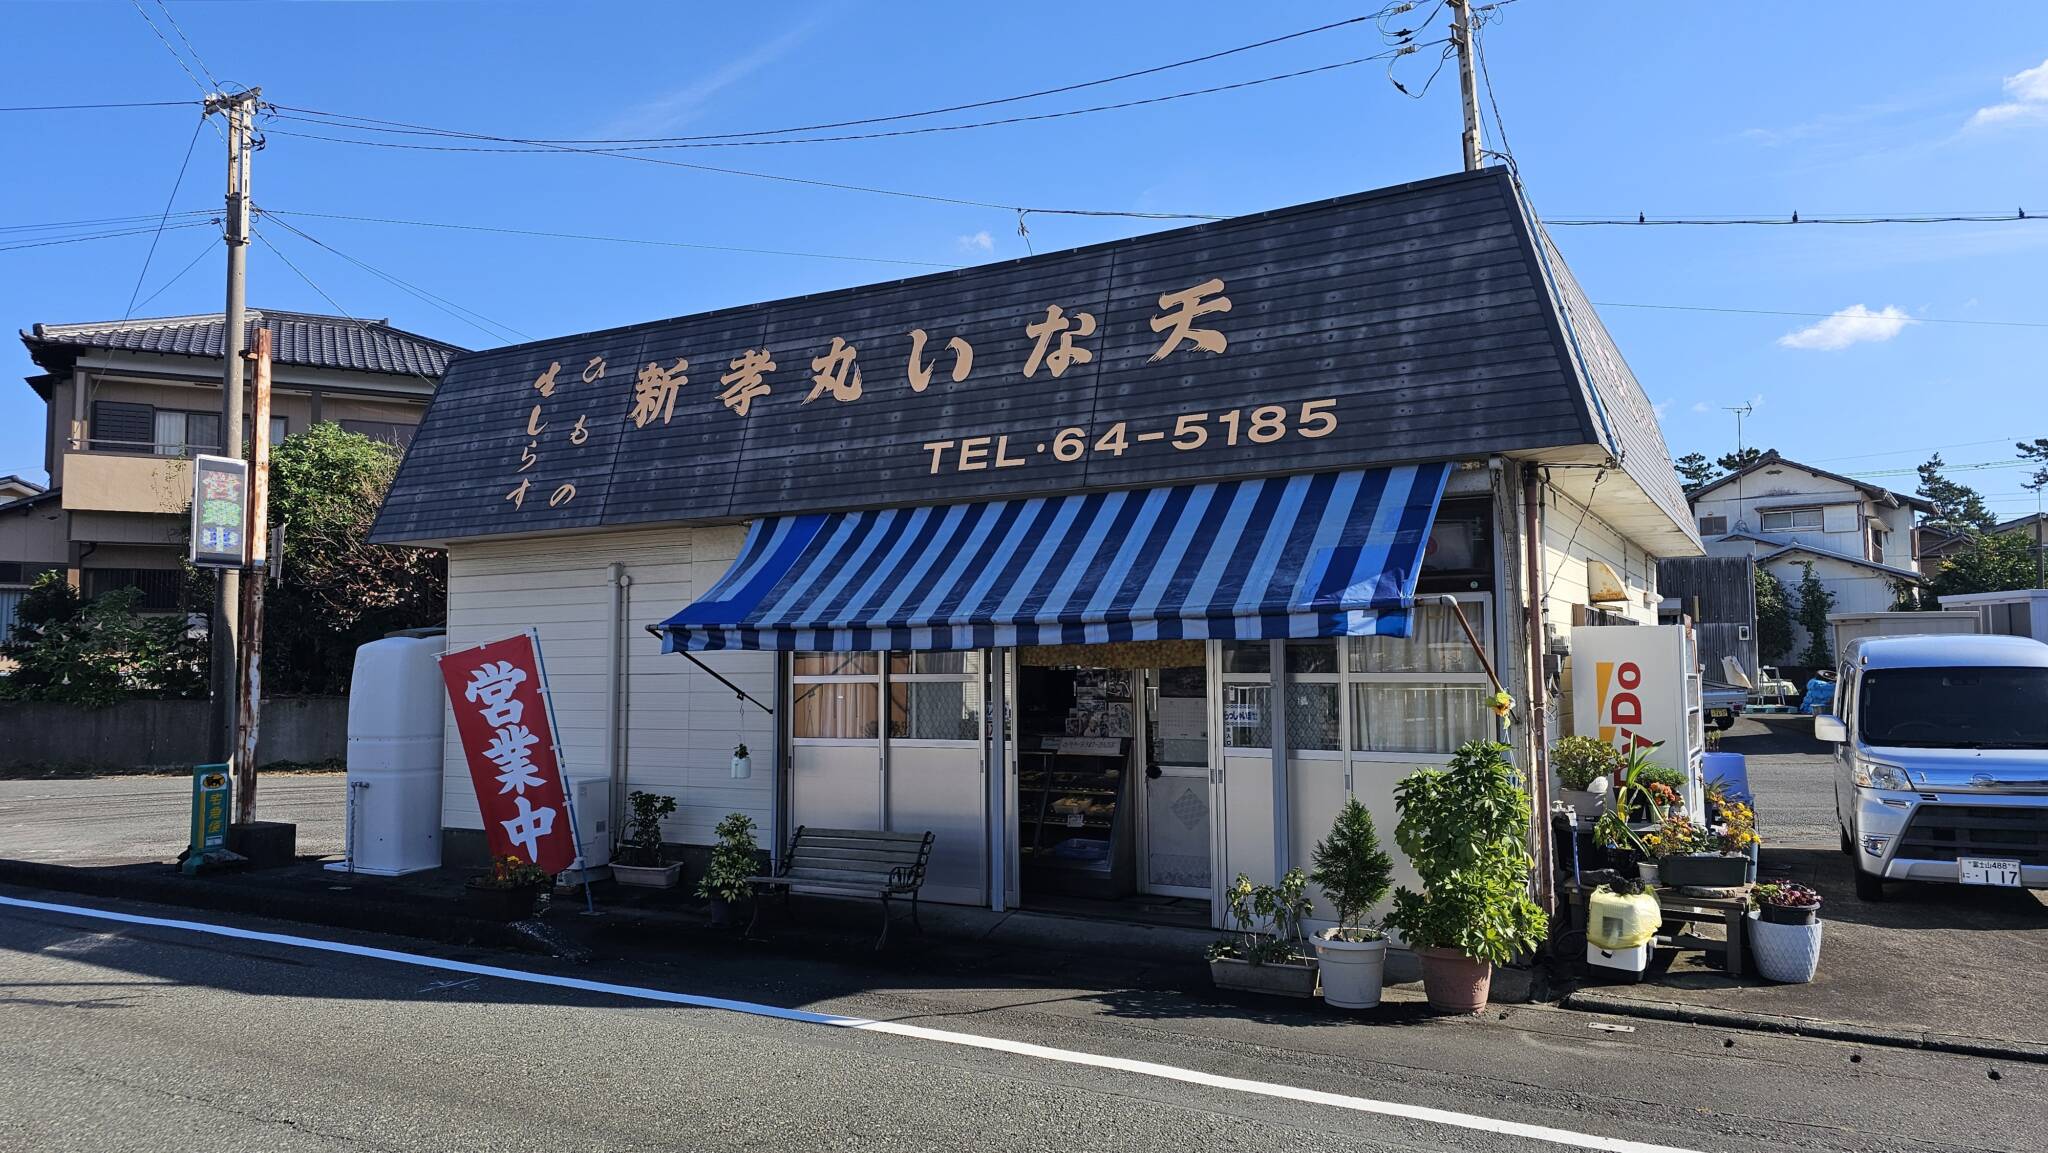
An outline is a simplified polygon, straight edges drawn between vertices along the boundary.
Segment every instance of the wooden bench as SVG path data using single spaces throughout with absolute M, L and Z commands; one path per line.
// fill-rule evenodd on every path
M 918 896 L 926 871 L 935 834 L 818 828 L 800 826 L 796 830 L 775 874 L 748 879 L 757 892 L 781 890 L 786 910 L 791 894 L 879 899 L 882 910 L 882 929 L 874 947 L 879 951 L 886 943 L 892 919 L 891 899 L 908 897 L 913 921 L 922 933 L 917 914 Z M 746 934 L 751 935 L 764 901 L 758 900 Z

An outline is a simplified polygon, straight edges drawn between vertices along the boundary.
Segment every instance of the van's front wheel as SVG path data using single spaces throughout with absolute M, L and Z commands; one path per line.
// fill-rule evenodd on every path
M 1870 903 L 1879 903 L 1885 900 L 1884 880 L 1881 876 L 1869 873 L 1857 868 L 1854 875 L 1856 894 L 1859 900 Z

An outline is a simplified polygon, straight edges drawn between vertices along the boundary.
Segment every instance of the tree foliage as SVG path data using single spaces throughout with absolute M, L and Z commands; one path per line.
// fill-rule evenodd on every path
M 1312 858 L 1314 869 L 1308 878 L 1321 886 L 1335 908 L 1339 930 L 1358 930 L 1368 928 L 1359 919 L 1384 898 L 1392 882 L 1393 859 L 1382 849 L 1369 811 L 1353 796 L 1341 807 L 1328 837 L 1315 845 Z
M 1754 464 L 1769 452 L 1775 451 L 1749 447 L 1721 455 L 1715 463 L 1725 473 L 1733 473 Z
M 1947 477 L 1942 470 L 1947 466 L 1938 452 L 1917 468 L 1919 479 L 1915 493 L 1935 507 L 1924 518 L 1922 524 L 1953 534 L 1969 534 L 1987 531 L 1996 524 L 1996 518 L 1977 490 Z
M 1687 495 L 1691 495 L 1720 475 L 1719 470 L 1704 454 L 1693 452 L 1674 460 L 1674 466 L 1681 480 L 1682 487 Z
M 12 699 L 60 702 L 100 709 L 137 693 L 172 697 L 204 695 L 206 658 L 204 643 L 193 636 L 184 615 L 145 615 L 137 611 L 140 589 L 118 589 L 87 600 L 68 584 L 63 572 L 46 572 L 17 605 L 16 622 L 0 652 L 16 663 L 15 671 L 0 680 L 0 695 Z
M 369 530 L 397 468 L 398 454 L 391 446 L 322 422 L 284 440 L 271 455 L 270 508 L 281 538 L 282 579 L 266 594 L 263 675 L 269 692 L 332 693 L 346 691 L 356 647 L 396 630 L 437 625 L 445 621 L 446 565 L 443 553 L 368 543 Z
M 2004 591 L 2036 587 L 2037 571 L 2031 538 L 2021 533 L 1976 534 L 1968 544 L 1941 558 L 1931 573 L 1915 607 L 1931 610 L 1939 608 L 1939 597 L 1971 593 Z
M 1830 668 L 1834 665 L 1828 617 L 1835 603 L 1835 596 L 1815 575 L 1813 563 L 1802 564 L 1803 575 L 1797 587 L 1797 619 L 1808 635 L 1807 645 L 1800 658 L 1800 663 L 1818 669 Z
M 2038 467 L 2021 483 L 2030 490 L 2048 488 L 2048 437 L 2038 437 L 2029 442 L 2016 442 L 2015 446 L 2017 455 L 2020 459 L 2029 461 Z
M 1793 612 L 1790 597 L 1782 581 L 1773 573 L 1760 566 L 1754 570 L 1755 615 L 1757 630 L 1758 661 L 1765 664 L 1781 664 L 1790 658 L 1793 641 Z

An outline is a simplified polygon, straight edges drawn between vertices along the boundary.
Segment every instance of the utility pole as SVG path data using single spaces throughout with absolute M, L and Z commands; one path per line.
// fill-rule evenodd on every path
M 251 579 L 242 585 L 240 676 L 237 697 L 239 744 L 235 775 L 237 819 L 243 825 L 254 821 L 257 778 L 257 748 L 260 726 L 262 637 L 267 568 L 272 354 L 272 331 L 265 326 L 254 331 L 254 347 L 246 356 L 253 365 L 253 411 L 246 536 Z
M 223 328 L 223 392 L 221 410 L 222 455 L 242 456 L 244 326 L 246 252 L 249 240 L 251 118 L 260 98 L 260 88 L 236 93 L 217 93 L 206 98 L 205 113 L 223 112 L 227 120 L 228 165 L 224 228 L 227 253 L 226 299 Z M 233 765 L 238 743 L 237 675 L 240 574 L 235 568 L 223 568 L 217 572 L 217 588 L 209 632 L 216 725 L 214 740 L 219 760 Z
M 1478 171 L 1482 166 L 1481 153 L 1482 143 L 1472 31 L 1473 23 L 1470 0 L 1445 0 L 1451 12 L 1450 36 L 1457 52 L 1464 125 L 1462 140 L 1464 171 Z

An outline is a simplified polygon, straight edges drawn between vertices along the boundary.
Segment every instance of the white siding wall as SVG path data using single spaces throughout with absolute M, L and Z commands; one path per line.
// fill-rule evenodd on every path
M 1784 663 L 1798 664 L 1808 644 L 1808 632 L 1796 621 L 1798 586 L 1804 576 L 1804 562 L 1812 562 L 1815 576 L 1835 598 L 1831 613 L 1855 613 L 1889 611 L 1897 599 L 1889 578 L 1868 568 L 1825 558 L 1819 558 L 1795 553 L 1764 565 L 1784 585 L 1791 599 L 1794 614 L 1793 641 Z
M 608 565 L 620 562 L 630 580 L 621 631 L 626 650 L 627 739 L 623 748 L 629 789 L 676 796 L 679 811 L 664 828 L 667 840 L 709 844 L 711 825 L 728 812 L 746 812 L 765 830 L 770 827 L 772 728 L 770 716 L 750 703 L 741 708 L 733 694 L 679 655 L 665 655 L 644 626 L 667 618 L 717 579 L 736 555 L 745 530 L 733 528 L 620 531 L 522 541 L 457 543 L 449 551 L 449 647 L 453 649 L 498 639 L 532 627 L 538 630 L 569 774 L 576 779 L 609 776 L 607 652 L 611 604 Z M 452 828 L 480 828 L 480 815 L 451 716 L 445 726 L 443 825 Z M 772 653 L 724 653 L 707 656 L 707 663 L 763 702 L 775 705 Z M 741 782 L 729 778 L 732 745 L 744 740 L 755 754 L 754 776 Z
M 1546 489 L 1548 496 L 1542 519 L 1546 595 L 1546 619 L 1560 634 L 1571 627 L 1574 606 L 1590 606 L 1617 613 L 1644 624 L 1657 624 L 1654 559 L 1596 515 L 1554 489 Z M 1631 595 L 1628 601 L 1592 605 L 1588 598 L 1586 559 L 1602 560 L 1621 576 Z

